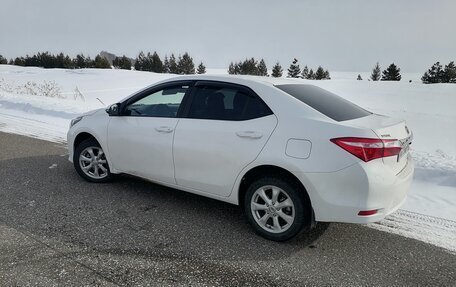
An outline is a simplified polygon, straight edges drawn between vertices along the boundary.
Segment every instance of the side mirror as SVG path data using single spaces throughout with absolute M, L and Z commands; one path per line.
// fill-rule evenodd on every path
M 119 103 L 115 103 L 117 104 L 114 104 L 110 106 L 106 109 L 107 114 L 110 116 L 120 116 L 120 110 L 121 104 Z

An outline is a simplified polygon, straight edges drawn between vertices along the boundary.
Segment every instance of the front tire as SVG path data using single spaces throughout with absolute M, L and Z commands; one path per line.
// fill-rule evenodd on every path
M 286 181 L 282 179 L 271 177 L 263 177 L 253 182 L 248 188 L 245 194 L 244 203 L 244 209 L 248 221 L 256 233 L 267 239 L 275 241 L 285 241 L 290 239 L 295 236 L 306 227 L 310 226 L 311 220 L 311 207 L 310 202 L 305 191 L 291 181 Z
M 89 182 L 100 183 L 107 182 L 111 180 L 111 175 L 108 163 L 104 152 L 99 143 L 93 138 L 90 138 L 83 141 L 77 146 L 75 148 L 73 159 L 74 166 L 79 175 Z

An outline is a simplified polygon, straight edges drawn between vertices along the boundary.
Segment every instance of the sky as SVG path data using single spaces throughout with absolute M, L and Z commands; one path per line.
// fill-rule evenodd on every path
M 316 67 L 320 65 L 332 71 L 370 71 L 378 60 L 383 68 L 394 61 L 405 72 L 423 72 L 438 60 L 444 64 L 456 59 L 456 0 L 385 0 L 379 1 L 357 0 L 321 0 L 317 1 L 295 0 L 272 1 L 268 0 L 195 0 L 189 1 L 166 0 L 162 1 L 142 0 L 121 1 L 105 0 L 1 0 L 0 5 L 0 54 L 7 58 L 34 54 L 40 51 L 63 52 L 72 56 L 81 53 L 93 57 L 103 50 L 135 58 L 140 51 L 157 51 L 160 56 L 189 52 L 196 62 L 203 61 L 208 68 L 226 68 L 231 61 L 239 61 L 249 57 L 264 58 L 270 69 L 277 60 L 286 69 L 294 58 L 298 59 L 301 66 Z

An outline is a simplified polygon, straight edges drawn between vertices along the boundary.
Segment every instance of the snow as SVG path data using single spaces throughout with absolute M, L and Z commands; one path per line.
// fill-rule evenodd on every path
M 172 75 L 120 70 L 108 70 L 86 69 L 76 70 L 54 69 L 43 69 L 35 67 L 29 67 L 25 68 L 16 66 L 0 65 L 0 130 L 8 132 L 17 133 L 48 140 L 60 142 L 66 142 L 66 135 L 71 119 L 82 113 L 114 103 L 124 98 L 130 94 L 144 87 L 160 80 L 172 77 Z M 34 83 L 39 86 L 47 82 L 56 82 L 63 98 L 54 98 L 24 93 L 23 87 L 28 83 Z M 82 97 L 77 94 L 76 89 L 81 93 Z M 100 101 L 106 104 L 101 105 Z
M 314 84 L 333 92 L 373 112 L 399 118 L 405 119 L 415 135 L 411 150 L 416 166 L 414 180 L 407 200 L 400 210 L 379 223 L 369 225 L 372 227 L 425 241 L 456 252 L 456 84 L 442 84 L 424 85 L 419 81 L 421 74 L 416 73 L 402 74 L 403 82 L 377 82 L 367 81 L 370 73 L 346 72 L 333 72 L 331 81 L 301 81 Z M 120 70 L 83 69 L 79 70 L 49 69 L 0 65 L 0 131 L 16 133 L 58 142 L 65 142 L 70 120 L 82 113 L 111 104 L 146 86 L 175 75 Z M 25 86 L 32 87 L 50 86 L 60 91 L 61 98 L 40 96 L 40 89 L 30 92 Z M 226 74 L 226 69 L 207 69 L 210 74 Z M 358 73 L 363 77 L 363 81 L 356 81 Z
M 417 239 L 446 249 L 453 253 L 456 253 L 456 246 L 455 242 L 456 238 L 455 232 L 456 228 L 456 221 L 447 220 L 442 218 L 427 216 L 419 213 L 403 210 L 399 210 L 386 218 L 382 222 L 370 224 L 369 227 L 380 230 L 393 233 L 407 237 Z

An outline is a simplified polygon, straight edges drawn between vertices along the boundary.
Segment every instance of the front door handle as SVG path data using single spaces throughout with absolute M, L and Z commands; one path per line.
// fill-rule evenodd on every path
M 157 127 L 154 129 L 158 132 L 165 133 L 169 133 L 173 131 L 173 128 L 172 128 L 168 126 L 159 126 L 161 127 Z
M 238 131 L 240 132 L 236 132 L 236 134 L 238 137 L 245 138 L 259 139 L 263 137 L 262 133 L 253 131 Z

